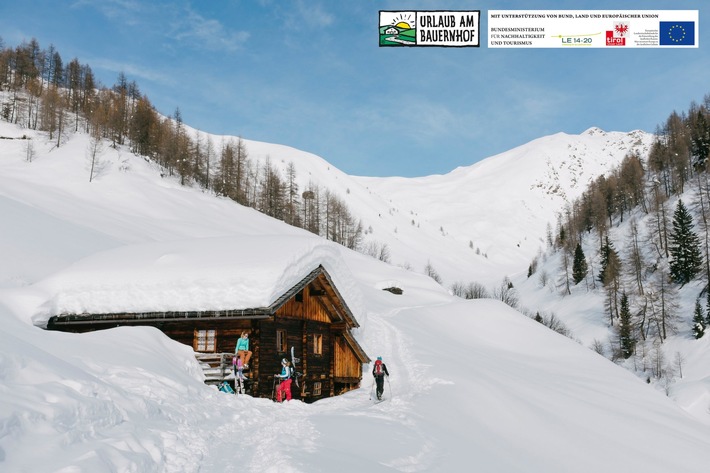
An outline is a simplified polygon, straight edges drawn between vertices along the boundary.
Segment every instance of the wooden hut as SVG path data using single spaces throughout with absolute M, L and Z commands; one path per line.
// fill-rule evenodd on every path
M 274 375 L 281 370 L 280 362 L 284 358 L 298 357 L 296 371 L 300 372 L 299 387 L 292 386 L 293 397 L 308 402 L 340 394 L 358 387 L 362 378 L 362 364 L 371 361 L 350 332 L 360 325 L 324 266 L 319 264 L 300 280 L 281 293 L 269 305 L 250 307 L 235 302 L 234 308 L 205 310 L 182 307 L 178 310 L 160 311 L 142 311 L 128 310 L 103 313 L 86 312 L 72 313 L 64 310 L 59 314 L 49 316 L 46 327 L 51 330 L 84 332 L 126 325 L 156 327 L 175 340 L 193 347 L 199 359 L 207 360 L 211 356 L 220 362 L 222 375 L 213 376 L 211 381 L 218 381 L 223 378 L 232 379 L 230 367 L 237 339 L 244 330 L 250 332 L 250 349 L 253 354 L 247 374 L 249 378 L 249 394 L 260 397 L 271 397 L 274 389 Z

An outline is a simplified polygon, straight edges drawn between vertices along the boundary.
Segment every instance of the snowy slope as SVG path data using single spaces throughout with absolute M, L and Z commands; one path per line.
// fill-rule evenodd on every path
M 316 248 L 320 239 L 233 204 L 163 178 L 142 159 L 108 150 L 103 159 L 108 165 L 100 178 L 89 184 L 84 160 L 85 137 L 74 136 L 65 147 L 52 150 L 37 137 L 37 157 L 33 163 L 24 163 L 21 141 L 0 142 L 0 210 L 11 232 L 1 232 L 0 280 L 0 471 L 189 472 L 471 471 L 568 473 L 601 471 L 702 472 L 710 461 L 708 421 L 693 417 L 666 396 L 581 345 L 548 330 L 501 303 L 487 300 L 462 301 L 425 277 L 337 247 L 363 303 L 355 315 L 364 324 L 356 335 L 370 356 L 382 355 L 392 375 L 386 386 L 387 401 L 374 406 L 369 399 L 372 379 L 367 373 L 361 389 L 307 406 L 297 401 L 277 405 L 268 400 L 228 396 L 204 385 L 190 347 L 174 343 L 152 328 L 123 328 L 78 335 L 42 331 L 30 322 L 48 299 L 41 280 L 62 283 L 62 270 L 76 264 L 96 271 L 105 259 L 128 244 L 164 246 L 165 253 L 178 255 L 185 239 L 229 237 L 254 245 L 267 244 L 268 236 L 311 238 Z M 394 283 L 405 291 L 399 296 L 380 290 Z M 708 401 L 688 390 L 688 397 L 701 404 Z M 707 345 L 695 354 L 700 361 L 709 351 Z M 441 252 L 455 259 L 454 251 L 442 246 Z M 28 255 L 29 266 L 15 255 Z
M 545 236 L 548 223 L 554 230 L 557 214 L 585 190 L 588 184 L 620 163 L 627 154 L 636 152 L 645 157 L 654 137 L 650 134 L 638 131 L 628 133 L 606 132 L 593 127 L 579 135 L 557 134 L 540 138 L 514 149 L 487 159 L 468 167 L 461 167 L 445 175 L 436 175 L 417 178 L 356 178 L 359 182 L 380 195 L 387 196 L 401 209 L 416 211 L 421 221 L 436 228 L 443 228 L 446 237 L 440 239 L 441 245 L 462 248 L 472 242 L 493 264 L 493 270 L 487 265 L 472 264 L 464 275 L 455 268 L 442 268 L 441 273 L 470 281 L 478 281 L 489 285 L 498 283 L 504 276 L 526 271 L 531 260 L 541 248 L 545 247 Z
M 467 167 L 461 167 L 447 174 L 413 178 L 380 178 L 349 176 L 331 165 L 321 157 L 286 146 L 243 140 L 250 159 L 263 163 L 267 158 L 285 177 L 288 164 L 293 162 L 300 190 L 312 181 L 338 195 L 369 231 L 365 241 L 388 243 L 393 263 L 421 272 L 429 261 L 448 285 L 456 281 L 477 281 L 490 286 L 498 284 L 504 276 L 523 271 L 543 245 L 547 223 L 554 226 L 557 212 L 582 193 L 589 183 L 615 166 L 629 153 L 636 152 L 646 156 L 654 135 L 638 131 L 628 133 L 603 131 L 593 127 L 579 135 L 557 134 L 540 138 L 522 146 Z M 220 143 L 233 137 L 211 136 L 213 143 Z
M 639 336 L 634 355 L 618 363 L 658 390 L 665 393 L 686 410 L 704 422 L 710 422 L 710 341 L 707 335 L 697 341 L 692 331 L 692 321 L 696 300 L 704 301 L 706 286 L 701 277 L 678 288 L 676 293 L 665 300 L 672 316 L 667 322 L 667 338 L 662 341 L 651 332 L 645 341 Z M 547 317 L 553 315 L 570 331 L 569 335 L 583 345 L 603 352 L 610 359 L 618 346 L 618 323 L 610 327 L 605 291 L 597 279 L 601 261 L 599 236 L 595 231 L 583 234 L 582 247 L 587 259 L 595 270 L 590 270 L 586 278 L 577 285 L 571 284 L 569 295 L 566 290 L 561 252 L 550 248 L 539 258 L 540 263 L 534 275 L 519 274 L 513 281 L 523 309 L 530 313 L 540 313 Z M 653 216 L 639 208 L 627 214 L 623 221 L 616 220 L 609 230 L 610 241 L 619 249 L 623 264 L 629 266 L 629 246 L 631 242 L 631 224 L 635 225 L 639 241 L 648 242 L 654 240 L 649 233 L 654 224 Z M 645 300 L 637 294 L 637 284 L 629 273 L 621 276 L 621 288 L 627 293 L 631 310 L 636 315 Z M 648 244 L 641 244 L 642 266 L 647 267 L 659 261 L 655 246 Z M 647 271 L 643 281 L 644 290 L 648 295 L 658 290 L 653 271 Z M 684 202 L 693 202 L 695 190 L 690 187 L 681 197 Z M 679 197 L 672 197 L 668 203 L 669 208 L 675 208 Z

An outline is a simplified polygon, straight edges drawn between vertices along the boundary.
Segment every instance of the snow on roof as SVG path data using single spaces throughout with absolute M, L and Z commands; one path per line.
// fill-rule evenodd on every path
M 204 238 L 130 245 L 92 255 L 38 283 L 38 288 L 47 294 L 47 301 L 33 319 L 36 324 L 44 324 L 51 316 L 63 314 L 179 311 L 243 309 L 266 307 L 294 286 L 320 265 L 327 270 L 345 301 L 358 298 L 347 295 L 354 290 L 354 283 L 336 245 L 316 237 L 301 237 L 272 235 Z

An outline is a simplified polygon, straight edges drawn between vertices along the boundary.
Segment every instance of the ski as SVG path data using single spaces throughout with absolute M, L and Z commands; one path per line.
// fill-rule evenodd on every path
M 302 376 L 302 373 L 297 372 L 296 367 L 297 363 L 300 363 L 300 358 L 295 357 L 295 348 L 296 347 L 292 346 L 290 351 L 291 355 L 291 362 L 293 373 L 293 378 L 297 387 L 300 387 L 299 382 L 299 377 Z

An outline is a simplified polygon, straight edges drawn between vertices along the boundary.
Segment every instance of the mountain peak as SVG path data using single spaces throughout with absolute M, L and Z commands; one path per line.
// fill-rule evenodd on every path
M 606 135 L 606 132 L 600 128 L 596 127 L 590 127 L 582 133 L 580 134 L 582 135 L 586 135 L 595 136 L 599 135 L 604 136 Z

